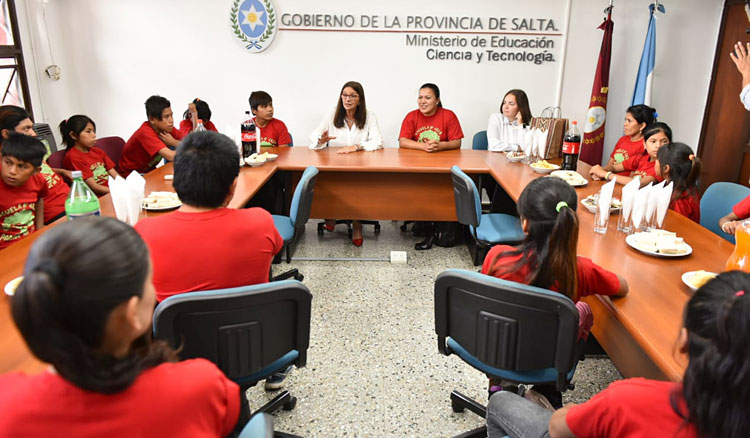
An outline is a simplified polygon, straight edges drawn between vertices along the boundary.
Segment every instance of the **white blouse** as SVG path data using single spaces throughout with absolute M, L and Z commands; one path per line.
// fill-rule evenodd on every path
M 523 126 L 516 120 L 510 121 L 507 117 L 500 113 L 494 113 L 489 117 L 487 130 L 488 148 L 489 151 L 499 152 L 518 151 L 519 147 L 518 135 L 522 132 Z
M 359 129 L 355 122 L 350 129 L 345 122 L 343 128 L 338 128 L 334 126 L 334 119 L 335 111 L 330 113 L 326 118 L 325 117 L 309 136 L 309 149 L 320 149 L 330 146 L 343 146 L 360 145 L 367 151 L 374 151 L 383 147 L 383 143 L 376 117 L 374 112 L 368 110 L 365 125 L 363 129 Z M 328 137 L 337 137 L 329 141 L 328 144 L 318 145 L 318 140 L 327 129 Z

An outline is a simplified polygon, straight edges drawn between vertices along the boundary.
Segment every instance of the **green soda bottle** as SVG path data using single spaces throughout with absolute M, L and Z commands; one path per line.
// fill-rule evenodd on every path
M 81 171 L 72 171 L 71 174 L 73 181 L 69 197 L 65 202 L 65 210 L 68 220 L 91 216 L 100 216 L 100 205 L 97 197 L 94 193 L 83 180 Z

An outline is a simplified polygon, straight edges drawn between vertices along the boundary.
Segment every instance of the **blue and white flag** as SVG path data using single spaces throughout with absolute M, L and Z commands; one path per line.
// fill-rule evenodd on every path
M 651 101 L 653 78 L 655 62 L 655 55 L 656 35 L 654 11 L 656 7 L 660 12 L 665 13 L 665 9 L 663 5 L 657 3 L 657 5 L 652 3 L 649 7 L 650 15 L 647 34 L 641 58 L 631 105 L 643 104 L 651 106 Z

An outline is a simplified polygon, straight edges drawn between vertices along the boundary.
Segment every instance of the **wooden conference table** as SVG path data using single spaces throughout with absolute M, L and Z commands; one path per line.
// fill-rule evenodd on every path
M 272 149 L 279 155 L 277 160 L 257 168 L 242 168 L 230 207 L 241 208 L 275 172 L 281 170 L 298 174 L 311 164 L 321 170 L 317 179 L 311 217 L 342 217 L 365 219 L 418 220 L 456 220 L 450 173 L 450 167 L 455 164 L 468 173 L 492 175 L 515 200 L 531 179 L 542 176 L 520 163 L 511 163 L 501 154 L 470 150 L 449 151 L 432 154 L 417 151 L 389 148 L 378 151 L 336 155 L 336 148 L 314 151 L 301 147 Z M 679 279 L 683 272 L 700 269 L 720 272 L 733 247 L 728 242 L 680 215 L 669 211 L 664 228 L 674 231 L 693 247 L 693 253 L 688 258 L 660 259 L 641 254 L 625 245 L 623 234 L 616 232 L 617 215 L 612 216 L 607 235 L 593 234 L 593 215 L 579 207 L 580 229 L 578 253 L 591 258 L 603 267 L 623 275 L 629 283 L 630 291 L 628 297 L 613 299 L 595 296 L 586 298 L 595 315 L 594 334 L 625 377 L 640 376 L 669 380 L 680 380 L 685 364 L 674 349 L 674 342 L 681 326 L 682 310 L 691 292 Z M 9 313 L 9 299 L 0 300 L 0 373 L 15 370 L 34 372 L 45 366 L 31 356 L 12 322 Z M 44 229 L 0 252 L 0 286 L 21 273 L 23 262 L 31 245 Z M 171 189 L 171 182 L 164 181 L 164 175 L 171 172 L 171 164 L 147 174 L 147 191 Z M 585 187 L 577 189 L 579 200 L 598 191 L 603 182 L 592 181 Z M 113 215 L 111 202 L 107 195 L 101 199 L 103 215 Z M 588 165 L 579 162 L 579 172 L 587 176 Z

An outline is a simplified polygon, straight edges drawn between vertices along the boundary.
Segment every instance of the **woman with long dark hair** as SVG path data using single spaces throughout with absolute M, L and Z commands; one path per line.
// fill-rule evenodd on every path
M 155 300 L 151 265 L 146 245 L 131 227 L 114 219 L 97 217 L 81 219 L 56 226 L 38 239 L 29 252 L 24 271 L 24 278 L 11 301 L 12 317 L 31 351 L 37 358 L 52 365 L 49 371 L 33 376 L 16 373 L 0 376 L 0 436 L 66 436 L 215 437 L 227 435 L 246 420 L 246 402 L 237 385 L 227 379 L 215 365 L 201 358 L 177 363 L 177 354 L 162 342 L 151 342 L 149 336 Z

